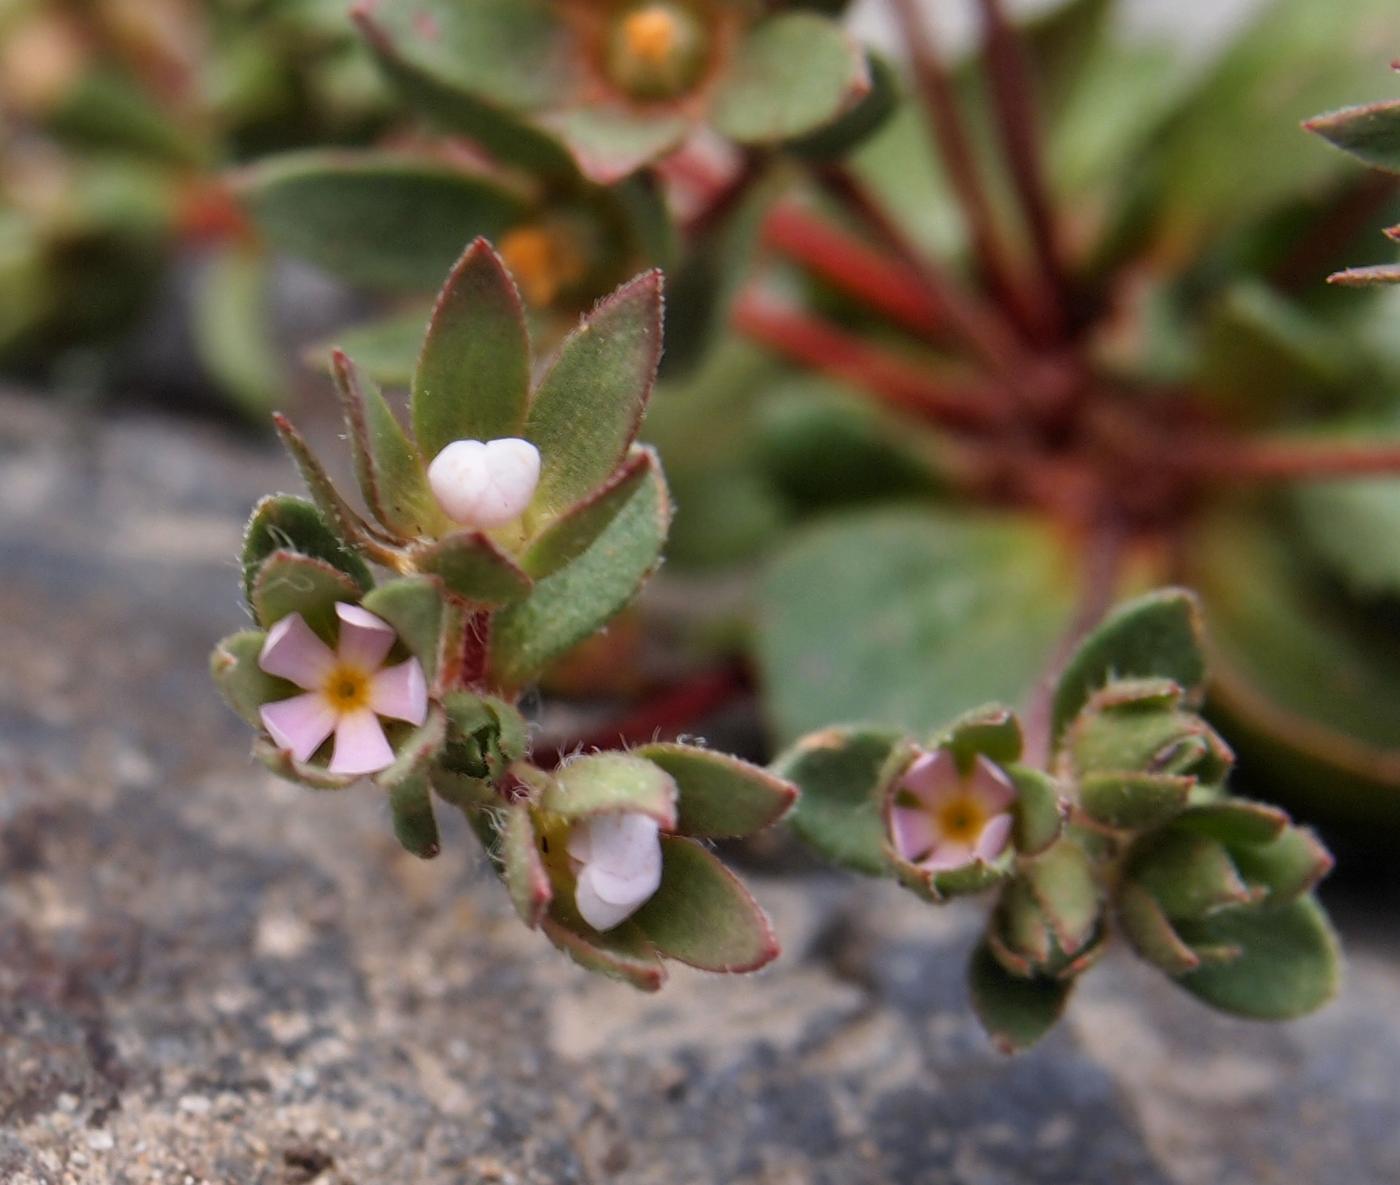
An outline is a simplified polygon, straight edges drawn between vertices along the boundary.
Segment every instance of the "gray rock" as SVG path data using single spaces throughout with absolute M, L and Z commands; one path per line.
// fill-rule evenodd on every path
M 0 1122 L 0 1179 L 11 1185 L 349 1184 L 900 1185 L 1205 1185 L 1329 1181 L 1380 1185 L 1400 1179 L 1400 954 L 1364 910 L 1342 915 L 1354 957 L 1344 996 L 1320 1016 L 1289 1027 L 1259 1027 L 1214 1016 L 1126 957 L 1112 957 L 1091 975 L 1062 1029 L 1029 1055 L 1006 1061 L 991 1050 L 967 1010 L 961 976 L 978 909 L 935 910 L 892 888 L 823 875 L 755 875 L 756 891 L 773 912 L 788 953 L 765 975 L 730 981 L 681 971 L 657 998 L 584 975 L 515 921 L 461 824 L 447 819 L 443 856 L 423 864 L 397 850 L 384 807 L 369 790 L 317 795 L 271 780 L 247 759 L 247 732 L 217 700 L 204 673 L 209 644 L 242 621 L 232 560 L 242 518 L 259 493 L 296 483 L 272 451 L 156 419 L 133 419 L 100 428 L 16 398 L 0 399 Z

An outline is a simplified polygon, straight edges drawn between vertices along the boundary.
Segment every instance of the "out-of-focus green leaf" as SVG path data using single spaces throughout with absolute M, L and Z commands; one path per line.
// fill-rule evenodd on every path
M 1004 1053 L 1010 1054 L 1027 1048 L 1043 1037 L 1062 1015 L 1072 989 L 1072 982 L 1042 977 L 1024 978 L 1013 975 L 1000 964 L 984 944 L 980 944 L 973 953 L 969 967 L 969 984 L 973 1008 L 992 1041 Z
M 268 278 L 266 257 L 255 252 L 231 248 L 207 261 L 195 293 L 192 328 L 200 360 L 227 394 L 249 415 L 265 414 L 287 379 L 268 323 Z
M 1400 99 L 1345 108 L 1312 118 L 1304 124 L 1308 129 L 1369 165 L 1393 172 L 1400 172 Z
M 303 355 L 309 365 L 328 368 L 332 349 L 338 348 L 352 358 L 365 374 L 382 384 L 405 388 L 410 384 L 422 346 L 425 327 L 433 310 L 427 305 L 408 309 L 339 330 L 333 338 L 307 348 Z

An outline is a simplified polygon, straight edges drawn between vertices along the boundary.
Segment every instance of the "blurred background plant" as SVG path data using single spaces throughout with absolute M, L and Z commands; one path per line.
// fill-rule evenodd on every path
M 1362 168 L 1298 126 L 1320 112 L 1384 92 L 1397 32 L 1390 0 L 1269 0 L 1189 49 L 1128 2 L 1077 0 L 1009 13 L 999 0 L 968 3 L 963 36 L 926 3 L 581 4 L 495 0 L 343 3 L 122 5 L 10 4 L 4 11 L 6 121 L 4 251 L 6 351 L 31 366 L 117 344 L 171 259 L 201 259 L 192 319 L 209 369 L 248 406 L 265 398 L 282 366 L 265 293 L 270 259 L 303 260 L 353 293 L 339 343 L 379 380 L 401 386 L 412 371 L 432 291 L 470 238 L 490 237 L 520 280 L 541 354 L 600 295 L 648 264 L 668 271 L 667 354 L 646 437 L 661 450 L 677 503 L 666 589 L 644 610 L 681 657 L 657 673 L 632 617 L 555 669 L 547 682 L 584 700 L 638 701 L 559 746 L 674 734 L 756 688 L 769 752 L 834 721 L 861 720 L 921 732 L 987 700 L 1023 706 L 1032 749 L 1054 670 L 1115 597 L 1171 581 L 1200 591 L 1210 631 L 1210 714 L 1241 758 L 1242 783 L 1331 828 L 1392 843 L 1400 820 L 1400 570 L 1394 425 L 1400 388 L 1394 290 L 1328 287 L 1329 272 L 1373 256 L 1376 228 L 1400 221 L 1395 179 Z

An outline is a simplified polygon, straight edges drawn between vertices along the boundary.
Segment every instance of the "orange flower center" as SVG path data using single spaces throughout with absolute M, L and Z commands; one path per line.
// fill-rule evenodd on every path
M 323 684 L 322 693 L 338 713 L 344 714 L 368 706 L 370 695 L 370 682 L 368 674 L 358 667 L 340 662 L 333 668 Z
M 501 241 L 500 252 L 517 282 L 526 301 L 533 307 L 545 307 L 552 304 L 561 291 L 581 282 L 587 269 L 587 263 L 574 238 L 562 228 L 532 225 L 511 230 Z
M 948 799 L 936 808 L 935 820 L 946 841 L 970 846 L 974 845 L 989 820 L 989 816 L 981 803 L 972 795 L 960 794 Z
M 626 52 L 640 61 L 653 66 L 662 65 L 675 51 L 681 35 L 677 15 L 664 4 L 653 4 L 633 12 L 623 19 L 621 32 Z
M 604 48 L 606 73 L 613 83 L 633 98 L 650 101 L 677 98 L 694 88 L 704 71 L 712 40 L 710 31 L 698 11 L 689 4 L 672 0 L 654 0 L 627 8 L 613 24 Z

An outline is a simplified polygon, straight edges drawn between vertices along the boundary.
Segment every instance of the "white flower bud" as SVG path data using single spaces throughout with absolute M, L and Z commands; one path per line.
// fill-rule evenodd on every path
M 517 438 L 503 438 L 490 441 L 460 440 L 446 446 L 429 465 L 427 476 L 432 491 L 448 517 L 462 525 L 480 529 L 500 527 L 516 520 L 528 507 L 539 481 L 540 457 L 537 448 L 528 441 Z

